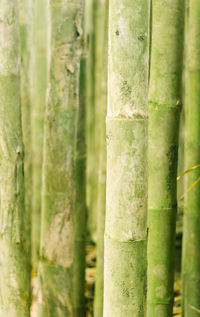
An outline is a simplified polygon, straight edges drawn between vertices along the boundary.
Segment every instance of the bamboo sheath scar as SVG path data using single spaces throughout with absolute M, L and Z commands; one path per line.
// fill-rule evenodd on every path
M 147 265 L 146 261 L 147 231 L 146 223 L 147 207 L 147 118 L 148 100 L 147 95 L 148 91 L 149 41 L 148 29 L 149 15 L 149 4 L 147 0 L 110 0 L 109 7 L 109 48 L 108 71 L 108 100 L 107 123 L 107 191 L 106 214 L 105 243 L 104 286 L 104 317 L 145 316 L 146 308 L 146 273 Z

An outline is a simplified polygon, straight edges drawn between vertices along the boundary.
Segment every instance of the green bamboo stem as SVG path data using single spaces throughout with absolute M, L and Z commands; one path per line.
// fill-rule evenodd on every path
M 200 145 L 199 141 L 200 129 L 200 40 L 199 36 L 200 20 L 200 3 L 196 0 L 190 0 L 188 3 L 189 9 L 188 14 L 187 37 L 186 70 L 186 89 L 187 93 L 186 108 L 186 119 L 185 128 L 186 132 L 185 137 L 185 168 L 189 168 L 199 164 L 200 159 Z M 199 198 L 200 194 L 200 184 L 197 184 L 185 197 L 184 219 L 183 234 L 183 248 L 182 269 L 183 291 L 183 317 L 194 317 L 199 316 L 200 308 L 200 256 L 199 252 L 200 238 L 199 232 L 200 208 Z M 185 176 L 186 188 L 190 187 L 200 176 L 200 170 L 196 169 Z
M 153 0 L 152 5 L 152 36 L 150 81 L 149 98 L 149 199 L 148 222 L 149 229 L 148 246 L 148 281 L 147 304 L 147 317 L 172 317 L 173 299 L 174 262 L 175 244 L 175 234 L 177 203 L 177 170 L 178 148 L 179 123 L 181 104 L 181 88 L 183 41 L 184 15 L 184 0 L 166 0 L 168 1 Z
M 31 116 L 32 138 L 32 160 L 33 162 L 32 173 L 33 184 L 32 199 L 32 261 L 33 269 L 36 270 L 39 257 L 40 234 L 41 210 L 41 192 L 42 174 L 43 140 L 44 116 L 47 79 L 47 55 L 46 51 L 47 43 L 47 31 L 46 26 L 47 22 L 46 11 L 46 0 L 34 0 L 33 11 L 33 32 L 32 55 L 32 88 L 31 95 L 32 107 Z
M 85 254 L 86 232 L 86 71 L 87 69 L 86 64 L 87 52 L 86 48 L 85 29 L 85 20 L 83 24 L 84 28 L 84 34 L 82 44 L 83 44 L 82 53 L 80 64 L 80 77 L 79 86 L 80 91 L 79 96 L 80 98 L 79 103 L 78 114 L 77 129 L 76 152 L 75 174 L 76 186 L 75 214 L 74 220 L 75 228 L 75 244 L 74 267 L 74 274 L 73 291 L 74 297 L 73 301 L 74 309 L 74 317 L 85 317 Z M 86 10 L 86 6 L 84 6 L 84 10 Z
M 75 227 L 74 223 L 75 201 L 75 170 L 74 168 L 76 156 L 75 150 L 76 146 L 77 114 L 79 103 L 79 82 L 82 32 L 82 0 L 76 0 L 66 1 L 50 0 L 48 2 L 49 39 L 48 46 L 48 94 L 45 119 L 44 158 L 43 173 L 42 206 L 41 244 L 40 253 L 41 258 L 39 266 L 40 285 L 39 312 L 39 316 L 51 317 L 74 316 L 73 300 L 74 296 L 73 292 L 74 248 L 74 239 Z
M 108 97 L 107 130 L 107 192 L 106 213 L 104 283 L 104 317 L 114 316 L 119 317 L 145 316 L 146 307 L 146 255 L 147 233 L 146 221 L 147 201 L 147 112 L 148 102 L 147 98 L 148 86 L 148 52 L 149 48 L 148 33 L 149 4 L 147 0 L 110 0 L 109 9 L 109 24 Z
M 24 197 L 23 153 L 20 99 L 20 59 L 19 48 L 20 44 L 19 35 L 18 4 L 18 0 L 2 0 L 0 3 L 0 66 L 0 172 L 1 178 L 0 182 L 1 186 L 0 221 L 0 265 L 1 269 L 0 280 L 0 316 L 5 317 L 26 317 L 30 316 L 29 310 L 30 304 L 30 285 L 28 256 L 26 240 Z
M 104 239 L 105 219 L 106 197 L 106 120 L 107 98 L 107 74 L 108 32 L 108 0 L 104 1 L 98 0 L 95 15 L 95 27 L 96 31 L 95 44 L 95 85 L 95 105 L 97 122 L 96 123 L 96 137 L 99 141 L 98 158 L 99 156 L 97 197 L 97 269 L 95 289 L 95 294 L 94 313 L 95 317 L 103 317 L 103 305 L 104 261 Z
M 80 101 L 78 115 L 78 129 L 77 134 L 76 157 L 75 173 L 76 185 L 76 190 L 75 213 L 75 244 L 74 267 L 74 285 L 73 283 L 74 291 L 74 316 L 79 317 L 85 317 L 85 296 L 84 298 L 85 290 L 85 252 L 86 230 L 86 163 L 86 154 L 85 125 L 85 93 L 86 89 L 85 85 L 86 81 L 85 82 L 86 62 L 84 56 L 81 61 L 80 68 Z
M 31 241 L 30 237 L 31 233 L 31 212 L 32 190 L 32 158 L 31 135 L 31 53 L 32 31 L 32 0 L 20 0 L 19 3 L 20 32 L 21 56 L 21 98 L 22 120 L 23 141 L 24 145 L 24 170 L 25 196 L 26 222 L 27 240 L 27 249 L 29 253 L 30 263 L 31 261 Z
M 89 240 L 96 241 L 97 237 L 97 189 L 98 167 L 98 157 L 96 149 L 96 142 L 95 133 L 97 121 L 95 109 L 95 22 L 96 0 L 86 0 L 86 36 L 88 47 L 87 65 L 86 88 L 87 92 L 86 96 L 87 100 L 87 107 L 86 118 L 87 128 L 86 132 L 87 154 L 87 199 L 88 215 L 87 220 L 88 234 Z

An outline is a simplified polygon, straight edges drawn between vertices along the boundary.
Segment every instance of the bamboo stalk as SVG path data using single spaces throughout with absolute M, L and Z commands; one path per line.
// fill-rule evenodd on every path
M 147 200 L 147 114 L 148 102 L 147 98 L 148 88 L 148 56 L 149 44 L 148 27 L 149 5 L 147 0 L 110 0 L 109 5 L 109 43 L 108 76 L 108 101 L 107 124 L 107 188 L 105 241 L 104 290 L 104 317 L 119 316 L 144 316 L 146 309 L 146 253 L 147 231 L 146 222 Z
M 47 22 L 46 11 L 46 0 L 34 0 L 33 5 L 33 32 L 32 55 L 32 80 L 31 99 L 32 105 L 31 118 L 32 140 L 32 240 L 32 262 L 33 268 L 36 272 L 39 258 L 40 235 L 41 219 L 41 197 L 42 175 L 43 145 L 44 114 L 45 110 L 46 87 L 47 83 L 47 31 L 46 26 Z
M 86 70 L 87 72 L 86 62 L 87 54 L 86 47 L 85 18 L 83 24 L 84 28 L 84 34 L 82 42 L 82 54 L 80 63 L 79 100 L 77 127 L 76 154 L 75 171 L 76 189 L 75 212 L 74 223 L 75 227 L 74 240 L 75 238 L 74 272 L 73 291 L 74 297 L 73 301 L 74 309 L 74 317 L 85 317 L 85 256 L 86 231 L 86 217 L 87 213 L 86 202 Z M 84 11 L 87 9 L 84 7 Z
M 80 70 L 81 46 L 83 30 L 82 29 L 82 0 L 62 1 L 54 0 L 52 1 L 48 0 L 49 39 L 48 46 L 48 92 L 45 119 L 44 155 L 43 172 L 42 207 L 41 247 L 40 252 L 41 260 L 39 265 L 40 289 L 39 316 L 49 316 L 53 317 L 62 316 L 74 316 L 74 310 L 73 277 L 75 253 L 74 241 L 75 229 L 75 193 L 76 187 L 75 170 L 77 135 L 77 125 L 79 101 L 79 82 Z
M 87 60 L 86 88 L 87 92 L 86 96 L 87 100 L 87 107 L 86 118 L 87 128 L 86 132 L 87 154 L 87 201 L 88 215 L 87 219 L 88 235 L 88 240 L 91 240 L 92 242 L 96 242 L 97 236 L 97 188 L 98 168 L 98 164 L 99 158 L 97 154 L 98 148 L 95 137 L 96 131 L 96 127 L 98 122 L 96 117 L 95 100 L 95 39 L 96 35 L 95 24 L 95 16 L 96 6 L 97 0 L 86 0 L 86 12 L 85 10 L 86 18 L 86 38 L 88 47 Z
M 19 33 L 18 4 L 18 0 L 2 0 L 0 3 L 0 66 L 0 176 L 1 197 L 0 210 L 0 264 L 1 268 L 0 281 L 0 316 L 5 317 L 26 317 L 30 316 L 30 269 L 27 249 L 26 234 L 26 219 L 24 201 L 24 175 L 23 156 L 24 152 L 22 138 L 21 112 L 20 101 L 20 42 Z
M 97 121 L 96 134 L 96 138 L 99 144 L 98 151 L 99 162 L 98 167 L 98 175 L 97 198 L 97 272 L 96 277 L 95 292 L 94 313 L 95 317 L 102 317 L 103 313 L 104 268 L 104 240 L 105 220 L 106 198 L 106 120 L 107 98 L 107 68 L 108 56 L 107 58 L 108 50 L 108 0 L 103 1 L 99 0 L 97 2 L 95 23 L 96 34 L 95 41 L 96 45 L 95 56 L 95 105 Z
M 199 208 L 200 186 L 199 182 L 196 186 L 192 186 L 200 176 L 200 170 L 196 168 L 193 172 L 186 175 L 185 180 L 187 188 L 192 187 L 192 189 L 185 197 L 184 219 L 183 232 L 183 246 L 182 269 L 183 291 L 183 313 L 185 317 L 194 317 L 199 316 L 200 302 L 200 259 L 199 250 L 200 240 L 199 230 L 200 210 Z M 188 3 L 188 16 L 187 39 L 186 68 L 187 75 L 186 80 L 187 99 L 186 104 L 186 117 L 185 152 L 185 164 L 186 170 L 192 166 L 199 165 L 200 151 L 199 134 L 200 136 L 200 52 L 200 41 L 199 37 L 200 19 L 200 3 L 196 0 L 190 0 Z
M 148 222 L 149 229 L 148 244 L 148 281 L 147 304 L 147 317 L 154 317 L 171 317 L 173 305 L 174 256 L 175 250 L 175 234 L 177 203 L 177 171 L 178 149 L 179 124 L 181 104 L 181 89 L 183 42 L 184 16 L 184 0 L 166 0 L 168 1 L 153 0 L 152 5 L 152 32 L 151 63 L 149 97 L 149 199 Z
M 27 249 L 29 253 L 29 257 L 30 265 L 31 267 L 31 213 L 32 191 L 32 155 L 31 132 L 31 88 L 32 82 L 31 78 L 32 56 L 31 52 L 32 34 L 32 0 L 20 0 L 19 3 L 20 39 L 21 65 L 20 69 L 21 75 L 21 104 L 22 126 L 24 149 L 24 174 L 25 194 L 25 198 L 26 234 Z

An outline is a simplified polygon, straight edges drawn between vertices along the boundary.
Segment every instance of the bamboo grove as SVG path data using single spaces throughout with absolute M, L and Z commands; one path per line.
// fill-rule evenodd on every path
M 200 0 L 0 0 L 0 317 L 197 317 L 200 313 L 200 44 Z

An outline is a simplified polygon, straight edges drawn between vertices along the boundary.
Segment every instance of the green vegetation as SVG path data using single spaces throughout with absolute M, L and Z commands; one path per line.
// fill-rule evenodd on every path
M 200 311 L 199 201 L 200 191 L 200 38 L 200 5 L 198 0 L 7 0 L 0 0 L 0 317 L 172 317 L 197 317 Z

